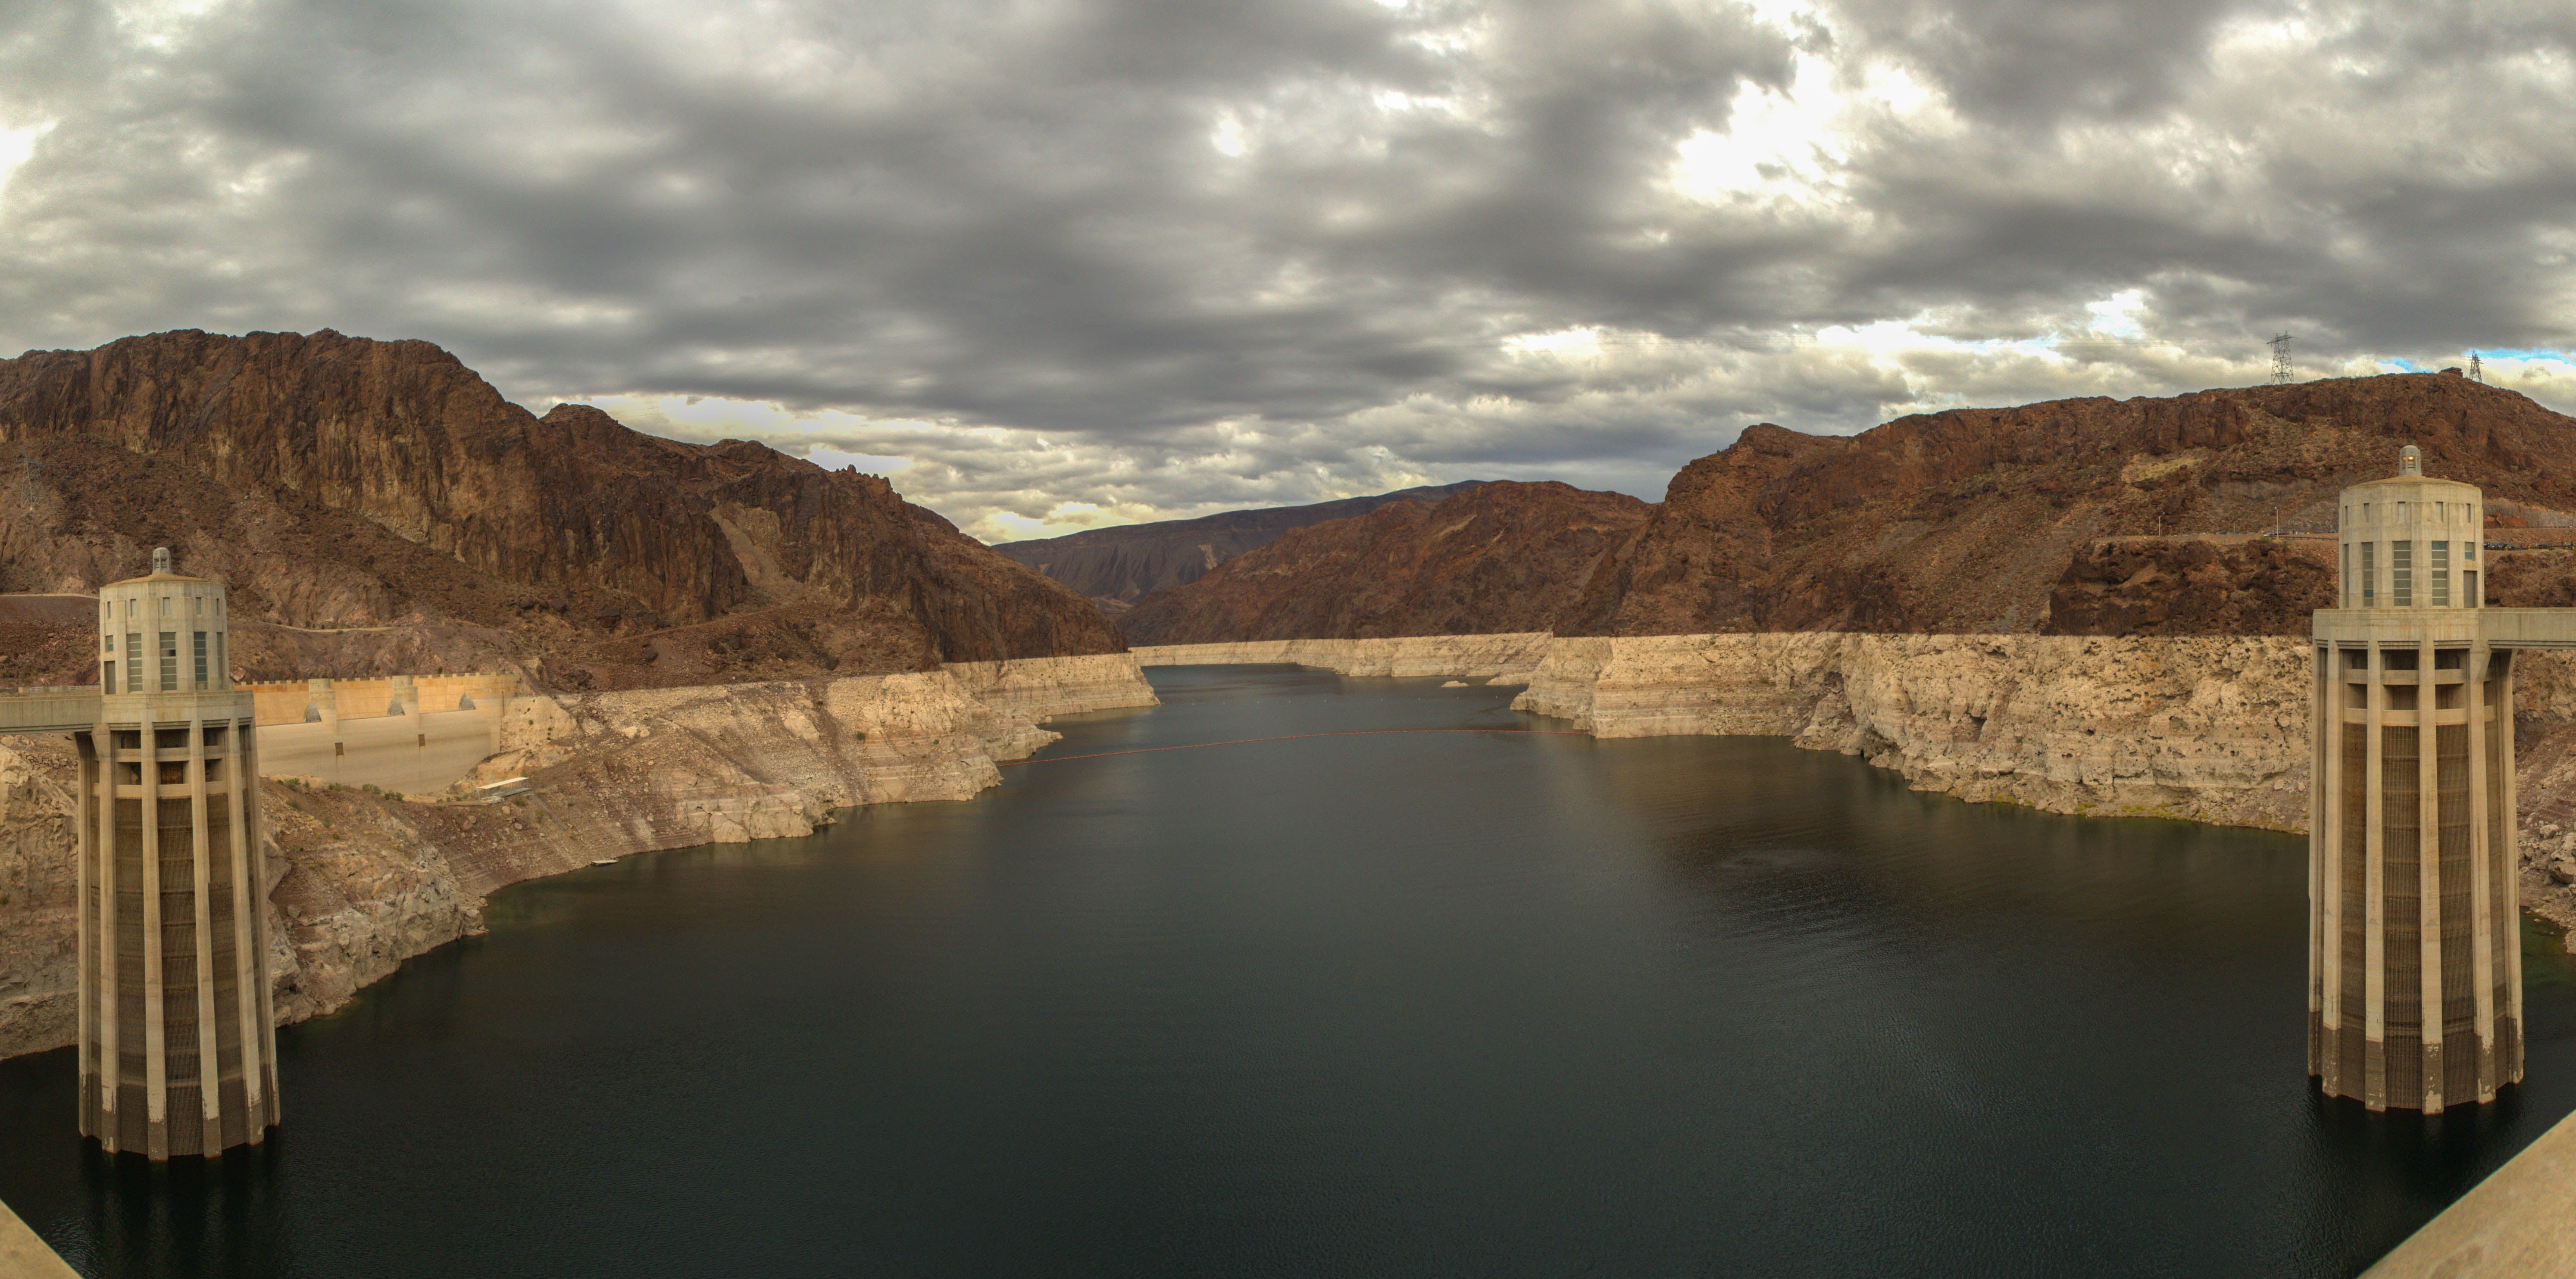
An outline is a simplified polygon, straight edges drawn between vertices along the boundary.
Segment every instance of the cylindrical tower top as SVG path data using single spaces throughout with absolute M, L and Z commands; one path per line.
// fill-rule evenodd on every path
M 2348 487 L 2339 498 L 2337 518 L 2340 591 L 2339 608 L 2432 608 L 2477 607 L 2482 603 L 2479 556 L 2484 516 L 2481 490 L 2467 483 L 2424 477 L 2421 450 L 2411 444 L 2400 450 L 2396 475 Z
M 220 582 L 175 573 L 168 547 L 154 548 L 150 575 L 113 582 L 101 588 L 99 668 L 102 695 L 229 691 L 227 590 Z

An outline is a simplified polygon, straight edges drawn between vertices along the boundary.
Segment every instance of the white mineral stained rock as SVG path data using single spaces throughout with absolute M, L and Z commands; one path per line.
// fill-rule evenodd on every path
M 466 890 L 433 832 L 413 819 L 431 809 L 346 790 L 332 792 L 268 785 L 263 787 L 263 846 L 269 878 L 269 932 L 275 1013 L 283 1025 L 343 1007 L 361 988 L 391 974 L 405 960 L 461 936 L 483 933 L 481 897 Z
M 1001 780 L 996 761 L 1024 758 L 1059 736 L 1036 725 L 1039 717 L 1158 704 L 1132 657 L 1123 655 L 952 664 L 941 671 L 764 684 L 646 690 L 512 699 L 503 716 L 500 753 L 477 768 L 477 782 L 527 775 L 548 815 L 521 837 L 467 859 L 466 883 L 476 892 L 641 851 L 811 834 L 837 808 L 876 803 L 966 799 Z
M 1285 640 L 1135 647 L 1132 654 L 1140 666 L 1291 664 L 1315 667 L 1353 676 L 1450 677 L 1507 685 L 1524 683 L 1546 655 L 1553 637 L 1540 633 L 1352 639 Z
M 1472 678 L 1509 671 L 1507 682 L 1527 683 L 1514 708 L 1565 719 L 1601 737 L 1713 734 L 1786 736 L 1802 746 L 1854 754 L 1904 775 L 1916 788 L 2067 812 L 2168 816 L 2217 823 L 2303 831 L 2306 809 L 2309 673 L 2306 644 L 2296 638 L 2129 638 L 1790 633 L 1558 639 L 1541 635 L 1285 641 L 1139 648 L 1141 665 L 1288 662 L 1353 673 Z
M 38 738 L 0 738 L 0 1058 L 68 1044 L 77 1031 L 76 863 L 68 851 L 76 846 L 76 766 L 67 742 L 58 746 Z
M 2295 831 L 2305 829 L 2310 669 L 2307 646 L 2297 639 L 2139 638 L 1800 633 L 1557 640 L 1515 708 L 1565 718 L 1603 738 L 1704 733 L 1789 736 L 1800 746 L 1854 754 L 1903 775 L 1917 789 L 2020 803 L 2053 811 L 2149 815 Z
M 410 957 L 481 929 L 484 897 L 504 885 L 638 852 L 813 833 L 836 808 L 886 802 L 966 799 L 1001 780 L 996 761 L 1021 758 L 1057 737 L 1036 722 L 1054 715 L 1157 704 L 1132 657 L 1125 655 L 964 664 L 933 672 L 511 699 L 498 713 L 498 754 L 481 765 L 473 782 L 529 777 L 530 793 L 496 804 L 400 801 L 358 790 L 265 779 L 262 805 L 276 1007 L 281 1024 L 331 1012 Z M 0 1057 L 72 1043 L 76 1002 L 74 760 L 66 740 L 16 737 L 0 742 Z
M 1033 719 L 1098 710 L 1159 705 L 1138 669 L 1140 664 L 1133 654 L 1104 656 L 1043 657 L 994 662 L 947 663 L 943 668 L 968 694 L 997 712 Z

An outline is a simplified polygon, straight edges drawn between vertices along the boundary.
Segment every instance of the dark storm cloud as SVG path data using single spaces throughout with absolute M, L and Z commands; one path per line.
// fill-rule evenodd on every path
M 1656 495 L 1670 470 L 1760 418 L 1844 431 L 1906 409 L 2072 393 L 2148 394 L 2255 377 L 2265 335 L 2291 326 L 2314 373 L 2348 360 L 2566 344 L 2576 144 L 2567 140 L 2571 23 L 2564 7 L 1848 0 L 1820 5 L 1083 0 L 770 4 L 23 0 L 0 13 L 0 153 L 0 263 L 0 346 L 77 346 L 164 327 L 320 329 L 438 340 L 525 401 L 599 396 L 636 423 L 680 435 L 750 433 L 908 463 L 897 482 L 982 531 L 1290 500 L 1459 476 L 1560 477 Z M 2537 393 L 2576 392 L 2563 362 L 2520 369 Z
M 1958 0 L 1936 6 L 1893 0 L 1856 0 L 1842 7 L 1857 43 L 1885 51 L 1939 84 L 1963 115 L 2010 128 L 2043 128 L 2070 114 L 2136 118 L 2177 102 L 2187 81 L 2207 73 L 2210 37 L 2218 24 L 2232 17 L 2286 16 L 2293 7 L 2212 0 L 2161 0 L 2149 4 L 2114 0 Z

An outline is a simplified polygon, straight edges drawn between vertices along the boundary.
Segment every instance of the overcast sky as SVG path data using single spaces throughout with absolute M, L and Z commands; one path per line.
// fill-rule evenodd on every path
M 874 472 L 988 540 L 1470 478 L 1556 478 L 1658 498 L 1672 470 L 1764 419 L 1809 432 L 1850 432 L 1911 410 L 2090 394 L 2157 394 L 2266 379 L 2273 333 L 2289 330 L 2300 376 L 2458 363 L 2483 350 L 2493 380 L 2576 410 L 2576 5 L 2051 0 L 1484 4 L 1357 0 L 627 0 L 0 1 L 0 350 L 75 347 L 167 328 L 315 330 L 438 341 L 532 410 L 576 398 L 675 438 L 745 436 Z

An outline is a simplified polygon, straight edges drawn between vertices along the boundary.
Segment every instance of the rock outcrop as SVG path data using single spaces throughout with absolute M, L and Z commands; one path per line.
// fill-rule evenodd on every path
M 77 1028 L 76 815 L 77 766 L 66 743 L 56 750 L 26 749 L 34 739 L 0 738 L 0 1058 L 69 1043 Z
M 941 662 L 1120 652 L 1116 631 L 1082 597 L 990 551 L 870 475 L 830 471 L 743 440 L 702 447 L 640 435 L 591 406 L 560 405 L 541 419 L 510 403 L 452 356 L 431 344 L 264 332 L 239 338 L 179 332 L 125 339 L 89 352 L 34 352 L 0 363 L 0 459 L 15 487 L 0 511 L 0 590 L 84 593 L 138 570 L 152 545 L 170 544 L 187 570 L 225 580 L 243 618 L 313 631 L 381 628 L 429 633 L 428 648 L 491 646 L 543 688 L 667 686 L 786 676 L 935 669 Z M 249 671 L 245 674 L 334 675 L 362 670 Z M 237 656 L 257 667 L 262 653 L 248 644 Z
M 2490 498 L 2564 511 L 2576 503 L 2576 422 L 2510 391 L 2440 374 L 2410 374 L 2207 391 L 2162 399 L 2081 399 L 1906 417 L 1849 438 L 1808 437 L 1765 423 L 1677 474 L 1650 522 L 1597 573 L 1560 633 L 1627 636 L 1762 631 L 1988 634 L 2120 629 L 2146 620 L 2164 634 L 2302 633 L 2314 575 L 2281 552 L 2237 552 L 2207 566 L 2188 548 L 2170 553 L 2156 575 L 2107 600 L 2088 598 L 2117 566 L 2084 563 L 2098 539 L 2331 531 L 2335 497 L 2347 484 L 2388 474 L 2399 445 L 2423 446 L 2426 473 L 2480 485 Z M 2052 618 L 2054 598 L 2076 605 L 2076 616 Z
M 1485 483 L 1434 504 L 1400 501 L 1352 518 L 1292 531 L 1267 546 L 1221 565 L 1193 584 L 1148 595 L 1117 620 L 1131 644 L 1172 644 L 1300 638 L 1356 638 L 1551 630 L 1580 597 L 1598 564 L 1646 521 L 1650 507 L 1623 494 L 1592 492 L 1557 483 Z
M 2422 445 L 2427 473 L 2481 485 L 2505 521 L 2561 520 L 2576 504 L 2576 422 L 2509 391 L 2441 374 L 2408 374 L 2207 391 L 2166 399 L 2084 399 L 1906 417 L 1852 437 L 1808 436 L 1763 423 L 1674 476 L 1660 505 L 1631 508 L 1560 486 L 1490 484 L 1429 511 L 1392 509 L 1304 529 L 1185 586 L 1144 597 L 1118 621 L 1133 644 L 1542 630 L 1562 635 L 1633 636 L 1750 632 L 2156 635 L 2305 634 L 2307 612 L 2329 601 L 2334 500 L 2343 486 L 2387 474 L 2400 444 Z M 2576 596 L 2576 576 L 2561 550 L 2498 555 L 2488 596 L 2509 605 Z
M 2335 541 L 2329 537 L 2253 538 L 2111 539 L 2078 552 L 2050 595 L 2046 633 L 2069 635 L 2307 635 L 2314 610 L 2336 607 Z
M 966 799 L 1001 780 L 996 761 L 1023 757 L 1056 738 L 1036 721 L 1057 714 L 1156 704 L 1133 659 L 1123 654 L 969 664 L 925 672 L 514 698 L 503 711 L 501 752 L 478 771 L 484 781 L 527 775 L 529 793 L 501 804 L 409 802 L 362 791 L 270 779 L 263 782 L 276 1004 L 282 1023 L 328 1013 L 414 955 L 481 929 L 483 898 L 503 886 L 638 852 L 813 833 L 838 808 L 885 802 Z M 67 743 L 49 738 L 0 739 L 0 1056 L 71 1043 L 75 1030 L 73 761 Z
M 994 544 L 992 549 L 1089 597 L 1114 614 L 1149 592 L 1192 583 L 1221 563 L 1269 544 L 1290 530 L 1359 515 L 1394 501 L 1436 502 L 1481 483 L 1467 481 L 1306 505 L 1242 510 L 1183 520 L 1158 521 L 1091 530 L 1052 538 Z
M 2213 823 L 2303 831 L 2306 821 L 2310 668 L 2304 643 L 2278 639 L 1807 634 L 1558 639 L 1514 707 L 1566 719 L 1604 738 L 1711 733 L 1785 736 L 1805 747 L 1853 753 L 1902 775 L 1917 788 L 1980 801 L 2003 800 L 2059 812 L 2168 816 Z

